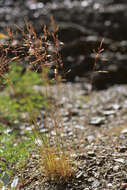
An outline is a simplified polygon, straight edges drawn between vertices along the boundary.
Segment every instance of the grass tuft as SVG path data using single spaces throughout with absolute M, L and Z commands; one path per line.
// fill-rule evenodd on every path
M 41 150 L 41 154 L 43 170 L 44 173 L 47 180 L 48 179 L 50 181 L 55 181 L 53 182 L 60 183 L 62 181 L 66 181 L 70 179 L 72 176 L 73 178 L 75 173 L 72 163 L 73 163 L 71 159 L 69 161 L 69 156 L 66 152 L 61 150 L 54 145 L 55 146 L 49 147 L 43 147 Z
M 21 39 L 20 43 L 16 44 L 15 34 L 10 30 L 12 29 L 7 28 L 9 39 L 7 45 L 0 45 L 0 59 L 1 63 L 0 70 L 0 76 L 1 88 L 3 92 L 0 96 L 0 102 L 3 102 L 2 106 L 0 106 L 3 119 L 7 117 L 11 121 L 10 125 L 12 126 L 16 119 L 19 120 L 18 125 L 20 125 L 22 116 L 20 116 L 24 113 L 28 113 L 28 118 L 25 118 L 31 127 L 32 135 L 36 138 L 36 142 L 39 138 L 41 140 L 40 155 L 41 159 L 39 163 L 39 167 L 42 168 L 42 172 L 45 176 L 45 179 L 59 183 L 68 180 L 72 177 L 74 177 L 75 171 L 73 165 L 73 161 L 70 157 L 65 147 L 65 143 L 60 134 L 63 126 L 62 123 L 62 118 L 60 115 L 56 100 L 54 102 L 50 101 L 51 93 L 50 87 L 52 83 L 58 85 L 63 79 L 64 74 L 62 68 L 63 70 L 62 58 L 59 52 L 61 43 L 58 38 L 58 27 L 56 27 L 52 16 L 51 19 L 51 23 L 52 31 L 50 32 L 48 31 L 46 26 L 44 26 L 42 36 L 37 35 L 32 26 L 28 23 L 26 23 L 26 30 L 16 26 L 17 29 L 20 34 Z M 8 142 L 3 148 L 3 152 L 1 156 L 5 156 L 6 161 L 9 163 L 9 168 L 12 162 L 14 166 L 17 169 L 16 159 L 19 160 L 18 165 L 22 162 L 22 156 L 25 160 L 28 155 L 24 154 L 29 152 L 28 146 L 31 142 L 30 140 L 24 141 L 21 137 L 18 143 L 17 140 L 14 147 L 9 140 L 9 139 L 13 141 L 16 137 L 11 138 L 11 134 L 7 136 Z M 48 118 L 51 118 L 52 129 L 56 134 L 54 138 L 49 132 L 48 136 L 44 135 L 39 131 L 40 129 L 37 118 L 43 108 L 45 111 L 45 115 L 44 128 L 48 127 Z M 44 94 L 37 92 L 33 89 L 36 85 L 40 87 L 45 85 L 45 92 Z M 52 78 L 53 79 L 49 78 L 49 73 L 52 69 Z M 4 164 L 2 171 L 6 168 Z M 16 150 L 20 147 L 20 151 Z M 13 152 L 17 152 L 17 154 L 13 154 Z M 3 142 L 3 135 L 2 137 L 1 137 Z
M 59 85 L 67 74 L 63 72 L 63 67 L 62 58 L 59 51 L 61 43 L 58 39 L 58 27 L 56 27 L 52 16 L 51 18 L 51 22 L 52 32 L 48 31 L 45 25 L 43 29 L 43 35 L 39 37 L 29 23 L 26 23 L 26 30 L 16 26 L 22 38 L 20 43 L 16 44 L 15 34 L 8 28 L 7 30 L 9 38 L 8 43 L 5 45 L 0 44 L 0 89 L 3 93 L 0 93 L 0 128 L 1 132 L 0 137 L 0 178 L 5 171 L 11 176 L 16 169 L 24 163 L 24 160 L 29 157 L 29 151 L 35 147 L 35 138 L 41 140 L 41 145 L 39 145 L 40 151 L 40 156 L 39 165 L 42 169 L 42 173 L 44 173 L 45 179 L 57 183 L 65 182 L 75 176 L 74 160 L 70 157 L 70 153 L 66 148 L 66 143 L 62 137 L 61 133 L 63 129 L 63 119 L 60 113 L 57 100 L 51 101 L 50 97 L 52 96 L 51 88 L 51 84 L 57 84 L 57 93 L 60 93 Z M 29 122 L 30 126 L 35 126 L 31 130 L 32 134 L 29 138 L 25 134 L 26 140 L 13 133 L 14 123 L 22 124 L 22 122 Z M 42 134 L 40 131 L 40 127 L 38 124 L 37 118 L 42 110 L 45 110 L 44 127 L 48 129 L 48 119 L 50 119 L 52 127 L 50 129 L 55 133 L 54 137 L 50 132 L 47 136 Z M 94 51 L 95 55 L 95 60 L 91 77 L 91 87 L 92 85 L 95 72 L 105 72 L 103 71 L 97 71 L 97 60 L 104 49 L 102 47 L 103 39 L 97 51 Z M 45 85 L 45 93 L 43 94 L 36 91 L 34 86 L 39 86 L 39 88 Z M 52 79 L 49 78 L 49 72 L 53 69 Z M 23 120 L 22 115 L 26 113 L 29 117 L 28 119 L 27 116 Z M 6 132 L 9 124 L 9 128 L 12 128 L 12 132 Z

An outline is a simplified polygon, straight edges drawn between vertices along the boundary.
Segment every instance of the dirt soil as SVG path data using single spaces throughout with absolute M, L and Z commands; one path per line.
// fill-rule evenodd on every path
M 64 139 L 65 144 L 71 149 L 70 153 L 74 160 L 77 165 L 76 173 L 74 178 L 65 183 L 54 184 L 49 182 L 43 181 L 43 173 L 38 166 L 38 155 L 34 153 L 31 156 L 31 157 L 26 165 L 23 169 L 22 174 L 24 180 L 19 182 L 17 189 L 24 190 L 94 190 L 122 190 L 127 189 L 127 98 L 127 85 L 114 86 L 106 90 L 100 91 L 94 91 L 88 94 L 87 86 L 82 83 L 74 83 L 76 84 L 68 83 L 59 85 L 59 87 L 53 86 L 51 90 L 52 94 L 57 101 L 59 108 L 59 113 L 62 117 L 63 122 L 63 126 L 62 135 Z M 49 120 L 49 131 L 53 134 L 53 129 L 51 130 L 51 125 Z M 38 90 L 45 90 L 37 87 L 35 88 Z M 21 172 L 19 172 L 18 176 L 21 176 Z

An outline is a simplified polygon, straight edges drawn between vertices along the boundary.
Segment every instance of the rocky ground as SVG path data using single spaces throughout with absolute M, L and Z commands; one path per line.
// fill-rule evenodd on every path
M 103 89 L 108 87 L 113 84 L 123 84 L 127 83 L 127 66 L 126 68 L 127 56 L 126 54 L 127 50 L 127 28 L 126 24 L 127 16 L 126 12 L 127 8 L 127 4 L 126 0 L 82 0 L 42 0 L 32 0 L 28 1 L 24 0 L 6 0 L 4 1 L 0 1 L 0 31 L 5 33 L 7 25 L 8 26 L 15 30 L 14 24 L 24 28 L 25 26 L 25 20 L 29 22 L 34 28 L 37 33 L 38 34 L 42 33 L 42 28 L 45 23 L 50 31 L 51 30 L 50 21 L 50 17 L 53 16 L 56 24 L 59 28 L 58 36 L 60 41 L 64 42 L 64 46 L 60 48 L 63 59 L 64 66 L 65 70 L 72 69 L 67 75 L 68 80 L 70 81 L 74 80 L 75 76 L 88 76 L 93 64 L 93 49 L 97 49 L 98 46 L 103 38 L 105 39 L 103 44 L 104 52 L 104 57 L 108 60 L 106 63 L 101 61 L 98 65 L 99 69 L 107 69 L 110 73 L 108 76 L 100 75 L 95 78 L 95 84 L 97 89 Z
M 75 177 L 64 183 L 55 184 L 43 181 L 43 173 L 38 166 L 38 161 L 39 161 L 37 153 L 33 153 L 30 159 L 26 165 L 23 169 L 22 173 L 25 179 L 22 181 L 20 176 L 20 182 L 18 185 L 17 189 L 24 190 L 50 190 L 48 189 L 57 190 L 63 189 L 70 190 L 106 190 L 110 189 L 115 190 L 123 190 L 127 188 L 127 117 L 127 99 L 126 101 L 127 93 L 127 85 L 115 86 L 112 87 L 107 90 L 99 91 L 94 91 L 88 94 L 88 86 L 78 82 L 74 84 L 70 83 L 62 84 L 57 87 L 54 86 L 50 89 L 55 99 L 57 99 L 57 103 L 59 107 L 59 113 L 61 116 L 63 124 L 62 136 L 63 136 L 65 144 L 69 147 L 71 151 L 70 153 L 73 158 L 77 166 Z M 51 130 L 51 125 L 49 120 L 49 131 L 54 135 L 53 129 Z M 36 87 L 37 91 L 41 89 Z M 41 90 L 44 91 L 43 87 Z M 19 172 L 19 177 L 21 173 Z
M 75 177 L 66 183 L 62 184 L 51 184 L 47 182 L 42 182 L 43 177 L 43 173 L 38 166 L 38 154 L 33 153 L 29 161 L 23 169 L 22 173 L 24 180 L 21 180 L 21 171 L 18 172 L 20 180 L 17 189 L 26 190 L 42 189 L 47 190 L 58 190 L 62 189 L 69 190 L 106 190 L 115 189 L 122 190 L 127 189 L 127 149 L 126 145 L 127 137 L 127 85 L 127 68 L 126 64 L 127 60 L 127 27 L 126 23 L 127 17 L 127 5 L 126 0 L 105 0 L 101 1 L 95 0 L 82 0 L 78 1 L 74 0 L 49 0 L 44 1 L 36 0 L 26 1 L 21 0 L 0 1 L 0 31 L 5 33 L 5 29 L 7 25 L 13 28 L 14 23 L 24 28 L 25 24 L 25 19 L 33 25 L 38 35 L 42 30 L 43 23 L 48 25 L 50 31 L 50 16 L 53 15 L 56 23 L 60 28 L 59 33 L 60 40 L 65 43 L 61 50 L 65 70 L 71 69 L 68 75 L 68 81 L 73 81 L 76 76 L 89 77 L 94 61 L 93 49 L 97 49 L 103 37 L 105 39 L 103 46 L 105 50 L 103 54 L 104 58 L 109 59 L 106 63 L 99 60 L 97 69 L 110 71 L 108 74 L 98 73 L 94 80 L 94 85 L 95 89 L 103 89 L 108 88 L 107 90 L 99 91 L 94 91 L 88 94 L 88 86 L 83 82 L 70 83 L 62 84 L 57 90 L 55 86 L 51 89 L 54 97 L 58 105 L 63 125 L 62 135 L 66 146 L 71 148 L 71 154 L 77 164 L 77 168 Z M 50 119 L 48 124 L 49 128 L 45 129 L 43 123 L 43 112 L 40 120 L 40 127 L 43 132 L 48 132 L 54 134 Z M 36 90 L 45 90 L 37 87 Z M 126 84 L 124 85 L 118 85 L 119 84 Z M 115 84 L 117 85 L 110 87 Z

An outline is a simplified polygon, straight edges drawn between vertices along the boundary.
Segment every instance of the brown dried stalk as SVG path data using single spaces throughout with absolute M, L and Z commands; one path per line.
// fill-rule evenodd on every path
M 100 43 L 100 45 L 96 51 L 94 48 L 93 52 L 95 53 L 94 64 L 93 66 L 91 75 L 90 80 L 91 87 L 90 92 L 92 91 L 93 87 L 93 82 L 94 74 L 95 72 L 102 73 L 106 73 L 109 71 L 101 70 L 97 70 L 97 63 L 100 57 L 100 55 L 104 50 L 104 48 L 102 48 L 104 40 L 103 38 Z M 106 59 L 102 58 L 101 61 L 108 61 Z

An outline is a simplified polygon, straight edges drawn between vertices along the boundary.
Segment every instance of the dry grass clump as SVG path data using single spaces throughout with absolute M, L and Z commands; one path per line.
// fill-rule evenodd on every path
M 94 48 L 93 53 L 95 54 L 94 58 L 94 62 L 92 70 L 90 77 L 91 88 L 89 92 L 90 94 L 93 88 L 94 74 L 97 73 L 107 73 L 107 71 L 103 70 L 97 70 L 97 64 L 99 59 L 104 62 L 108 60 L 104 58 L 100 58 L 100 55 L 104 52 L 104 48 L 102 47 L 103 45 L 104 39 L 102 39 L 98 48 L 97 49 L 96 51 Z
M 56 181 L 54 182 L 58 183 L 62 181 L 66 181 L 70 179 L 72 176 L 73 178 L 75 173 L 74 171 L 73 164 L 72 160 L 69 160 L 69 156 L 66 152 L 61 150 L 60 147 L 53 146 L 51 147 L 43 147 L 41 150 L 41 154 L 43 170 L 44 174 L 46 178 L 47 179 L 51 181 Z
M 1 76 L 7 72 L 8 72 L 10 68 L 9 67 L 9 60 L 5 58 L 7 57 L 4 56 L 0 56 L 0 76 Z
M 53 18 L 51 16 L 51 24 L 52 30 L 50 33 L 44 25 L 42 36 L 38 36 L 31 25 L 28 23 L 26 23 L 26 31 L 18 26 L 16 26 L 22 37 L 20 42 L 18 44 L 16 38 L 17 35 L 12 32 L 9 28 L 7 29 L 9 37 L 8 44 L 4 45 L 0 45 L 0 59 L 1 63 L 0 68 L 0 76 L 3 76 L 4 73 L 9 71 L 10 66 L 11 62 L 15 60 L 19 65 L 22 62 L 26 72 L 29 72 L 29 70 L 33 70 L 36 72 L 42 72 L 43 80 L 48 88 L 46 90 L 46 95 L 48 100 L 48 95 L 51 95 L 50 88 L 50 80 L 48 76 L 48 70 L 54 65 L 54 80 L 56 84 L 60 83 L 62 80 L 62 67 L 63 69 L 62 59 L 59 51 L 61 43 L 58 39 L 57 33 L 58 29 L 55 25 Z M 48 107 L 47 111 L 50 112 L 45 114 L 51 117 L 52 128 L 56 133 L 56 137 L 52 146 L 48 140 L 45 144 L 42 134 L 39 133 L 39 127 L 36 120 L 34 116 L 34 111 L 30 107 L 32 106 L 28 105 L 28 107 L 30 118 L 30 122 L 35 125 L 33 133 L 40 134 L 36 137 L 42 140 L 42 145 L 40 148 L 40 154 L 41 160 L 39 163 L 42 168 L 42 172 L 45 174 L 45 178 L 49 180 L 57 182 L 66 181 L 71 177 L 74 176 L 73 160 L 70 157 L 66 150 L 61 145 L 62 140 L 60 136 L 60 132 L 59 127 L 61 130 L 62 126 L 61 124 L 62 117 L 60 117 L 58 108 L 56 105 L 52 105 L 52 102 L 48 101 Z M 52 139 L 51 135 L 49 135 L 50 140 Z M 55 114 L 54 111 L 54 107 L 55 109 Z M 62 143 L 64 144 L 64 140 Z M 11 80 L 10 83 L 11 85 Z
M 17 30 L 15 33 L 9 28 L 7 28 L 9 39 L 6 44 L 0 44 L 0 58 L 5 59 L 4 63 L 13 61 L 15 60 L 20 64 L 22 63 L 25 68 L 29 70 L 30 69 L 31 69 L 37 72 L 41 72 L 44 68 L 49 69 L 53 66 L 55 67 L 54 76 L 58 74 L 58 70 L 61 70 L 61 73 L 63 67 L 62 60 L 61 56 L 59 52 L 60 47 L 62 44 L 58 39 L 57 32 L 59 27 L 55 27 L 55 23 L 54 22 L 53 17 L 51 17 L 51 22 L 52 30 L 50 33 L 47 29 L 46 25 L 45 24 L 42 30 L 42 35 L 37 35 L 33 27 L 27 22 L 26 23 L 26 29 L 24 29 L 16 25 L 15 25 Z M 20 39 L 18 42 L 17 38 L 20 34 Z
M 20 65 L 22 61 L 25 71 L 29 72 L 29 70 L 33 70 L 37 72 L 42 72 L 43 82 L 44 80 L 47 87 L 45 95 L 48 96 L 53 94 L 50 90 L 50 80 L 48 76 L 48 72 L 54 65 L 54 80 L 57 85 L 62 81 L 64 73 L 63 72 L 63 68 L 62 59 L 59 51 L 61 43 L 58 39 L 57 33 L 58 29 L 55 25 L 53 18 L 51 18 L 52 31 L 50 33 L 44 25 L 42 36 L 38 36 L 31 25 L 28 23 L 26 23 L 26 31 L 18 26 L 16 26 L 22 37 L 20 43 L 16 43 L 16 35 L 8 28 L 9 41 L 7 45 L 0 45 L 0 76 L 9 71 L 11 62 L 16 60 Z M 40 148 L 40 156 L 41 160 L 39 162 L 41 168 L 47 180 L 54 181 L 58 183 L 69 180 L 70 178 L 75 176 L 75 171 L 73 159 L 71 159 L 69 154 L 65 147 L 63 149 L 65 142 L 61 137 L 60 132 L 63 126 L 62 123 L 62 118 L 60 115 L 58 106 L 54 103 L 47 101 L 48 105 L 47 111 L 50 112 L 44 115 L 50 117 L 52 125 L 52 130 L 56 131 L 56 138 L 53 138 L 53 144 L 51 143 L 52 137 L 49 133 L 48 140 L 45 141 L 43 137 L 39 132 L 39 127 L 35 117 L 34 116 L 34 112 L 29 104 L 28 107 L 30 118 L 30 124 L 34 124 L 34 128 L 33 133 L 39 134 L 37 138 L 41 139 L 42 141 Z M 99 56 L 103 51 L 102 44 L 103 46 L 103 40 L 102 40 L 99 47 L 97 51 L 94 51 L 95 55 L 95 60 L 91 76 L 91 87 L 93 84 L 94 72 L 106 72 L 104 71 L 97 71 L 97 63 Z M 45 128 L 48 123 L 45 118 Z
M 63 69 L 62 59 L 59 52 L 60 46 L 62 44 L 58 39 L 57 32 L 59 27 L 55 27 L 55 23 L 54 22 L 53 17 L 51 17 L 51 22 L 52 30 L 50 33 L 47 29 L 46 25 L 45 24 L 42 31 L 42 35 L 37 35 L 33 27 L 27 22 L 26 23 L 26 29 L 22 29 L 22 28 L 16 25 L 17 30 L 21 37 L 20 44 L 18 43 L 16 37 L 18 35 L 13 33 L 10 28 L 6 28 L 9 36 L 10 42 L 9 40 L 8 48 L 6 48 L 6 54 L 7 54 L 14 59 L 21 62 L 26 62 L 24 66 L 37 72 L 39 71 L 40 72 L 46 68 L 50 69 L 53 65 L 56 69 L 54 74 L 58 73 L 58 69 L 61 70 Z

